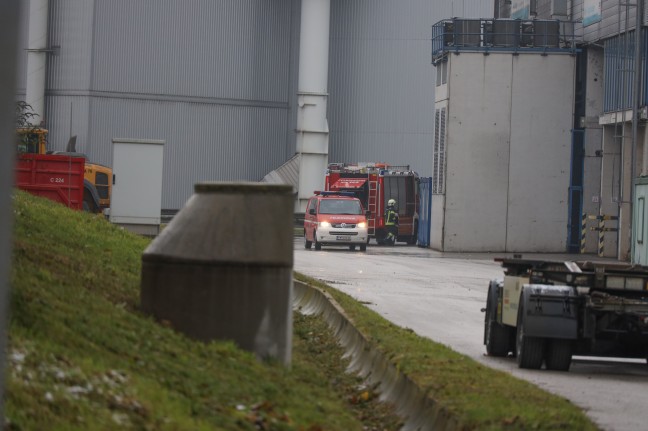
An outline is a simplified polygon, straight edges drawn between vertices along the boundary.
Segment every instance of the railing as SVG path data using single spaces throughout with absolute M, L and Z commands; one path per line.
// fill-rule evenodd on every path
M 574 33 L 574 23 L 569 21 L 551 20 L 493 19 L 475 19 L 454 18 L 440 21 L 432 26 L 432 63 L 436 65 L 449 52 L 469 51 L 486 53 L 494 51 L 518 53 L 523 52 L 535 52 L 544 54 L 552 52 L 557 53 L 576 53 L 577 49 L 576 45 L 577 39 Z

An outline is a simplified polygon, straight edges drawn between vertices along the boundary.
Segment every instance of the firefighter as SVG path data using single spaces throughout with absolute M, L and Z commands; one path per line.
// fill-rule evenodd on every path
M 386 242 L 392 246 L 396 241 L 398 232 L 399 219 L 398 212 L 396 208 L 396 199 L 389 199 L 387 205 L 385 213 L 385 224 L 387 232 Z

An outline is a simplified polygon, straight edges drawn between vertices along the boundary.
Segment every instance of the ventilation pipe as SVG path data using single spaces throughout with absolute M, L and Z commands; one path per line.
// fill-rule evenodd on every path
M 323 189 L 325 172 L 328 162 L 329 130 L 326 116 L 327 110 L 327 101 L 330 6 L 330 0 L 302 0 L 298 89 L 297 137 L 296 150 L 300 155 L 299 170 L 298 198 L 296 212 L 305 212 L 308 199 L 314 191 Z
M 33 125 L 38 125 L 44 120 L 46 68 L 46 58 L 48 50 L 47 44 L 48 22 L 48 4 L 49 0 L 31 0 L 29 14 L 29 33 L 27 65 L 26 101 L 32 108 L 33 113 L 39 115 L 31 119 Z

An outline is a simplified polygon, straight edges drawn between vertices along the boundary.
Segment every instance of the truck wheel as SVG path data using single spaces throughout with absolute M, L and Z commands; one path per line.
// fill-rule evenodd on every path
M 306 234 L 305 232 L 304 235 L 304 241 L 305 249 L 311 249 L 312 243 L 312 242 L 307 239 Z
M 314 231 L 313 234 L 313 239 L 315 250 L 321 250 L 322 245 L 317 240 L 316 235 L 316 231 Z
M 387 236 L 385 231 L 383 230 L 385 229 L 378 229 L 376 232 L 375 237 L 377 245 L 384 245 L 385 243 L 386 236 Z
M 530 337 L 525 335 L 523 306 L 520 305 L 518 317 L 516 344 L 516 351 L 517 361 L 519 368 L 534 369 L 540 369 L 544 358 L 544 339 L 537 337 Z
M 546 368 L 549 370 L 564 371 L 568 371 L 570 367 L 572 356 L 572 344 L 571 340 L 557 339 L 552 339 L 547 342 L 545 358 Z
M 85 191 L 82 205 L 83 211 L 88 212 L 94 213 L 98 212 L 93 199 L 89 192 Z
M 350 251 L 355 251 L 356 246 L 354 245 L 350 245 L 349 248 Z
M 365 252 L 367 248 L 367 245 L 366 244 L 362 244 L 361 246 L 360 244 L 360 250 L 361 252 Z
M 503 357 L 507 355 L 510 350 L 509 339 L 510 341 L 510 331 L 508 327 L 497 322 L 496 312 L 497 308 L 496 301 L 496 291 L 492 291 L 493 286 L 489 287 L 485 317 L 484 338 L 484 342 L 486 347 L 486 351 L 489 356 Z

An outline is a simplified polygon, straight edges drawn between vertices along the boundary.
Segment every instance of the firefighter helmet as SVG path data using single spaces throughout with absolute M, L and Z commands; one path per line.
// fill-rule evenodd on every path
M 388 202 L 388 206 L 395 206 L 396 204 L 396 203 L 395 199 L 389 199 Z

